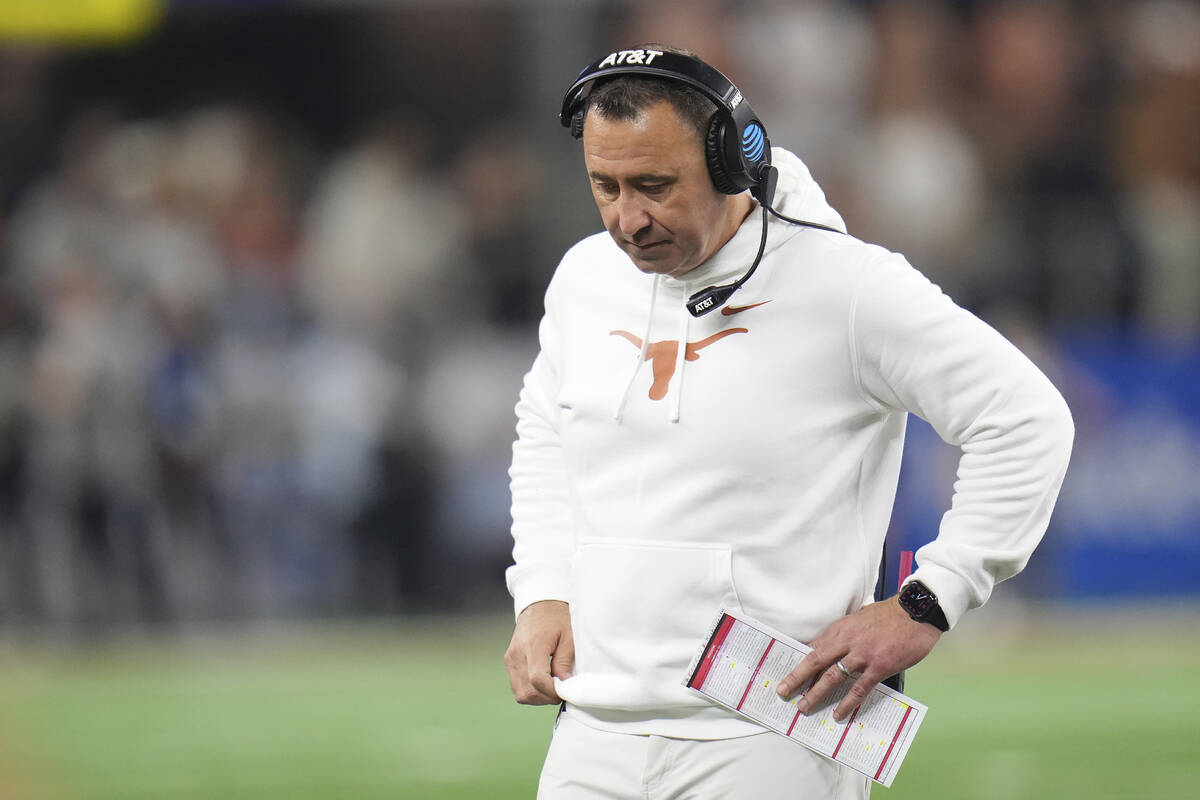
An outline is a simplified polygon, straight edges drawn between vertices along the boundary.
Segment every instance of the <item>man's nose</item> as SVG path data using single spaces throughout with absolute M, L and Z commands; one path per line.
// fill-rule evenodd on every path
M 616 209 L 618 217 L 618 225 L 622 234 L 630 237 L 651 225 L 651 218 L 648 212 L 645 199 L 637 192 L 623 191 L 616 202 Z

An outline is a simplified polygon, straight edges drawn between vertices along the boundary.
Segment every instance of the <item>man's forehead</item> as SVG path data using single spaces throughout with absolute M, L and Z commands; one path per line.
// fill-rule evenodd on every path
M 589 133 L 595 134 L 598 129 L 608 132 L 615 131 L 661 136 L 666 135 L 673 138 L 694 139 L 698 141 L 702 138 L 699 132 L 686 122 L 677 109 L 668 101 L 660 100 L 630 115 L 610 116 L 595 108 L 591 109 L 584 120 L 583 137 L 587 138 Z
M 703 158 L 703 149 L 697 133 L 682 122 L 673 107 L 664 102 L 651 107 L 633 119 L 616 119 L 590 114 L 585 122 L 583 141 L 585 160 L 590 173 L 609 173 L 619 170 L 623 176 L 659 177 L 677 172 L 685 162 Z

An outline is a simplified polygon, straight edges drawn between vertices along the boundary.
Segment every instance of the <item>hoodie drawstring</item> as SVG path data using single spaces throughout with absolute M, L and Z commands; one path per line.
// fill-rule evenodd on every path
M 623 412 L 631 389 L 636 379 L 641 366 L 645 361 L 649 350 L 655 306 L 661 275 L 655 275 L 651 287 L 649 307 L 646 325 L 642 338 L 641 348 L 629 377 L 625 385 L 614 414 L 614 420 L 620 422 L 623 417 Z
M 679 307 L 681 321 L 674 374 L 675 380 L 675 390 L 673 394 L 670 422 L 678 423 L 680 419 L 681 402 L 684 380 L 684 366 L 690 328 L 691 315 L 682 303 Z M 687 291 L 685 287 L 685 295 Z

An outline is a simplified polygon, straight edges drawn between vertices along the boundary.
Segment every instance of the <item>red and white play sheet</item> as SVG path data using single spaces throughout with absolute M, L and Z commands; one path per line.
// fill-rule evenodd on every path
M 771 730 L 855 770 L 886 786 L 890 786 L 926 713 L 928 707 L 889 687 L 879 684 L 848 719 L 840 723 L 833 720 L 833 710 L 853 683 L 848 680 L 819 708 L 804 716 L 796 709 L 799 695 L 787 702 L 777 695 L 775 687 L 811 649 L 740 613 L 721 610 L 710 635 L 694 659 L 684 680 L 685 686 Z

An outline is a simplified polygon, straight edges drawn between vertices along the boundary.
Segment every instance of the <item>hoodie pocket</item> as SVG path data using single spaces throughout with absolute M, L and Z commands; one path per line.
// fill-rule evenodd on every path
M 664 683 L 677 687 L 683 679 L 685 671 L 721 607 L 741 608 L 732 579 L 730 546 L 723 544 L 686 544 L 675 542 L 586 538 L 581 540 L 574 564 L 574 592 L 571 608 L 576 650 L 575 675 L 635 678 L 651 696 L 660 693 Z

